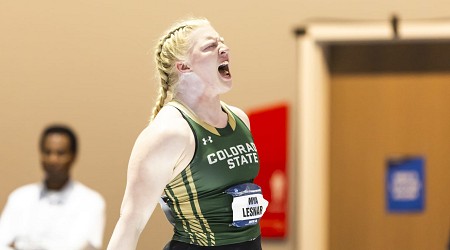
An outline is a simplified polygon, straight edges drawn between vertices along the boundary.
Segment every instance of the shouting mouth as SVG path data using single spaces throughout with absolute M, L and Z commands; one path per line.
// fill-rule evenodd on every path
M 229 65 L 228 61 L 224 61 L 220 66 L 219 64 L 218 71 L 221 76 L 222 77 L 226 79 L 231 79 L 231 75 L 229 69 Z

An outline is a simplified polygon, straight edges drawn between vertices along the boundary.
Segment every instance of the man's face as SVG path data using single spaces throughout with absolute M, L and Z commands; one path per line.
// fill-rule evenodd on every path
M 55 133 L 51 133 L 46 137 L 44 141 L 43 146 L 41 153 L 41 163 L 46 175 L 46 181 L 54 183 L 64 182 L 69 178 L 69 174 L 72 163 L 74 162 L 75 156 L 70 147 L 70 140 L 68 136 L 64 134 Z

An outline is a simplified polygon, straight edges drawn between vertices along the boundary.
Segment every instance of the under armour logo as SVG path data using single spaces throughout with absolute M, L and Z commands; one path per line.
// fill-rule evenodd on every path
M 208 139 L 202 138 L 203 142 L 203 145 L 207 145 L 207 142 L 212 143 L 213 141 L 211 137 L 212 136 L 208 136 Z

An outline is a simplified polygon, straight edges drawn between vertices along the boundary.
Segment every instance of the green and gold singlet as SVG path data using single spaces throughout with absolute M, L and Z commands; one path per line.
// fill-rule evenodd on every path
M 173 240 L 179 241 L 202 246 L 215 246 L 231 244 L 252 240 L 260 235 L 260 229 L 259 224 L 246 227 L 235 227 L 231 225 L 233 221 L 233 213 L 231 205 L 233 200 L 232 196 L 224 192 L 227 188 L 243 183 L 252 183 L 259 170 L 258 154 L 250 131 L 242 121 L 222 103 L 222 108 L 228 115 L 228 125 L 224 128 L 215 128 L 199 120 L 193 112 L 178 102 L 173 101 L 167 104 L 177 108 L 191 127 L 196 141 L 195 153 L 189 165 L 167 185 L 164 191 L 168 199 L 168 204 L 174 216 L 175 223 Z

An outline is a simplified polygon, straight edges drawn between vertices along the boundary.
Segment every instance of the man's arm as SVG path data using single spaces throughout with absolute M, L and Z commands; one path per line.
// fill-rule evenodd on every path
M 102 249 L 104 233 L 105 223 L 105 202 L 103 198 L 98 194 L 95 201 L 96 206 L 89 217 L 91 218 L 90 223 L 91 221 L 90 229 L 90 233 L 88 241 L 88 246 L 85 247 L 85 250 L 98 250 Z
M 14 244 L 14 240 L 16 236 L 17 231 L 17 227 L 18 221 L 15 219 L 17 215 L 19 208 L 14 208 L 14 196 L 12 193 L 8 198 L 7 202 L 2 213 L 0 217 L 0 250 L 6 250 L 15 249 Z

